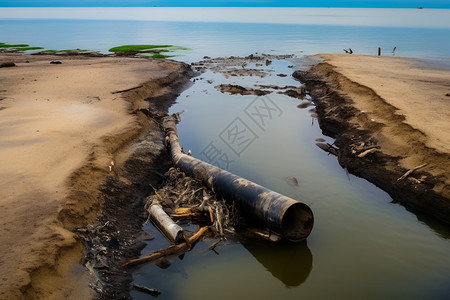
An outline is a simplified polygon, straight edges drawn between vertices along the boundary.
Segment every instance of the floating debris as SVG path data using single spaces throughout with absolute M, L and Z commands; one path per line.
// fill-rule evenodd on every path
M 156 297 L 161 294 L 161 291 L 157 290 L 158 289 L 150 288 L 145 286 L 134 284 L 133 283 L 133 287 L 137 290 L 144 292 L 153 296 Z
M 294 187 L 298 187 L 299 185 L 298 180 L 294 177 L 288 177 L 287 180 L 290 185 Z
M 306 102 L 302 103 L 298 105 L 297 104 L 297 108 L 304 109 L 309 108 L 307 107 L 314 105 L 310 102 Z

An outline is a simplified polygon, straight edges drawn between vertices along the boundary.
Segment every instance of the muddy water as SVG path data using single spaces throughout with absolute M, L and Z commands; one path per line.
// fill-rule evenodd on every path
M 208 71 L 197 78 L 194 86 L 181 95 L 171 112 L 184 111 L 179 128 L 180 143 L 186 151 L 191 150 L 193 155 L 310 205 L 315 215 L 315 226 L 307 242 L 295 245 L 272 245 L 258 241 L 229 240 L 213 252 L 206 249 L 213 241 L 207 240 L 200 243 L 182 258 L 164 262 L 159 266 L 146 264 L 134 272 L 134 282 L 162 290 L 161 299 L 312 299 L 348 298 L 391 299 L 450 299 L 450 230 L 423 216 L 408 211 L 400 205 L 393 203 L 389 195 L 366 181 L 349 174 L 337 164 L 336 158 L 320 150 L 314 143 L 323 139 L 332 144 L 332 139 L 323 136 L 314 115 L 314 105 L 300 110 L 297 106 L 308 102 L 308 96 L 302 100 L 278 94 L 279 90 L 264 88 L 273 92 L 264 96 L 223 94 L 214 87 L 222 83 L 236 84 L 249 88 L 270 85 L 280 86 L 299 85 L 290 75 L 295 68 L 306 67 L 302 59 L 284 60 L 273 60 L 269 66 L 250 64 L 243 67 L 264 70 L 265 76 L 233 76 L 226 78 L 220 73 Z M 165 247 L 168 243 L 151 224 L 144 229 L 158 237 L 148 245 L 143 254 Z M 133 290 L 132 295 L 135 299 L 146 299 L 144 294 Z M 196 230 L 197 226 L 187 225 L 189 230 Z M 299 184 L 293 183 L 293 176 Z

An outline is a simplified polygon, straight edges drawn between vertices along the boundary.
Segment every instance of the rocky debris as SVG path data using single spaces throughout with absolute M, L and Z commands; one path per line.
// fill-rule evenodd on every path
M 148 99 L 148 108 L 136 110 L 148 123 L 144 135 L 133 141 L 132 153 L 122 165 L 114 164 L 114 168 L 100 188 L 99 202 L 103 203 L 102 210 L 102 215 L 98 217 L 98 222 L 76 230 L 86 249 L 86 255 L 82 264 L 89 270 L 91 276 L 91 287 L 97 292 L 96 299 L 131 299 L 130 293 L 132 278 L 131 271 L 121 268 L 119 263 L 139 257 L 141 250 L 146 246 L 145 242 L 154 238 L 142 230 L 142 226 L 145 222 L 147 216 L 144 207 L 146 199 L 150 194 L 154 193 L 153 187 L 161 187 L 165 178 L 164 174 L 168 171 L 172 163 L 164 144 L 165 133 L 160 128 L 160 119 L 167 114 L 168 109 L 175 101 L 180 92 L 189 84 L 189 80 L 194 75 L 189 66 L 185 64 L 183 72 L 177 72 L 157 83 L 165 88 L 162 94 Z
M 229 93 L 233 95 L 235 94 L 246 95 L 254 95 L 261 96 L 266 95 L 271 93 L 270 91 L 259 89 L 246 88 L 239 85 L 227 84 L 221 84 L 214 87 L 223 93 Z
M 205 187 L 201 182 L 186 175 L 177 168 L 172 167 L 165 175 L 165 185 L 147 198 L 145 207 L 147 208 L 156 203 L 162 206 L 165 212 L 176 218 L 189 218 L 198 224 L 209 224 L 214 235 L 219 238 L 223 238 L 228 234 L 235 234 L 234 226 L 239 222 L 239 215 L 233 204 L 226 203 L 223 199 L 218 199 L 215 193 Z M 190 211 L 186 214 L 180 213 L 180 211 Z
M 92 51 L 76 49 L 72 49 L 74 50 L 61 50 L 51 51 L 47 50 L 31 53 L 31 55 L 47 55 L 68 56 L 78 56 L 95 57 L 112 56 L 114 55 L 109 55 L 103 54 L 97 51 Z
M 278 60 L 292 58 L 294 55 L 278 55 L 262 54 L 260 55 L 252 54 L 246 57 L 235 57 L 235 56 L 215 58 L 213 59 L 209 58 L 191 64 L 194 69 L 200 72 L 205 72 L 206 70 L 210 70 L 216 73 L 222 73 L 227 78 L 241 76 L 253 76 L 262 78 L 270 74 L 274 70 L 270 69 L 262 69 L 261 67 L 272 65 L 271 64 L 273 60 Z
M 306 92 L 303 86 L 299 86 L 301 87 L 292 87 L 278 93 L 283 94 L 284 94 L 290 97 L 300 99 L 304 99 L 306 95 Z

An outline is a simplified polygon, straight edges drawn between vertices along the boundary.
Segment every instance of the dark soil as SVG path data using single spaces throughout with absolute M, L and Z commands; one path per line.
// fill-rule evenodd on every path
M 424 213 L 443 222 L 450 224 L 450 200 L 442 194 L 435 191 L 433 187 L 438 184 L 442 184 L 443 179 L 420 170 L 415 171 L 406 179 L 398 180 L 407 170 L 399 166 L 400 157 L 395 157 L 387 155 L 380 150 L 370 153 L 362 158 L 356 157 L 363 152 L 372 147 L 377 147 L 377 141 L 371 131 L 363 130 L 359 125 L 349 121 L 359 112 L 353 107 L 353 100 L 341 92 L 327 80 L 327 76 L 317 72 L 313 66 L 309 71 L 295 71 L 293 76 L 305 85 L 316 106 L 319 123 L 323 133 L 336 139 L 333 148 L 341 166 L 354 175 L 364 178 L 373 183 L 388 193 L 394 201 L 402 204 L 407 208 L 419 214 Z
M 133 152 L 118 172 L 120 176 L 114 175 L 107 177 L 106 182 L 100 189 L 101 202 L 104 203 L 101 216 L 99 217 L 97 226 L 90 225 L 77 230 L 82 238 L 86 247 L 86 256 L 83 263 L 92 273 L 91 287 L 96 291 L 98 299 L 131 299 L 130 292 L 130 285 L 132 281 L 132 276 L 129 270 L 121 268 L 119 264 L 130 259 L 139 257 L 141 251 L 145 246 L 145 240 L 153 239 L 142 231 L 142 226 L 147 218 L 147 214 L 144 209 L 146 198 L 154 192 L 152 187 L 159 188 L 165 179 L 164 175 L 172 165 L 171 159 L 164 145 L 165 134 L 160 127 L 160 119 L 167 115 L 168 109 L 174 102 L 181 90 L 185 89 L 189 78 L 193 76 L 193 72 L 188 72 L 183 80 L 177 82 L 167 83 L 171 87 L 162 95 L 148 99 L 149 108 L 140 110 L 147 116 L 149 123 L 147 133 L 133 144 Z

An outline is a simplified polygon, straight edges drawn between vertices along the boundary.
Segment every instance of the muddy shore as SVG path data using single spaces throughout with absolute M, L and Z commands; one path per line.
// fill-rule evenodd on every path
M 1 167 L 0 234 L 0 299 L 86 299 L 95 297 L 114 298 L 128 297 L 131 277 L 127 272 L 108 267 L 118 258 L 136 257 L 143 246 L 143 237 L 139 237 L 143 214 L 143 198 L 149 194 L 150 184 L 157 185 L 162 179 L 162 174 L 170 167 L 170 160 L 165 151 L 162 132 L 157 121 L 159 115 L 164 115 L 181 90 L 187 87 L 193 74 L 188 65 L 168 60 L 151 60 L 125 57 L 43 56 L 3 53 L 0 57 L 0 115 L 0 163 Z
M 292 75 L 302 82 L 314 100 L 317 110 L 320 126 L 324 133 L 336 139 L 329 150 L 338 157 L 339 163 L 351 173 L 366 179 L 375 184 L 390 194 L 394 201 L 398 201 L 410 209 L 427 214 L 450 225 L 450 96 L 450 86 L 448 80 L 450 69 L 436 68 L 413 59 L 402 58 L 327 54 L 317 56 L 323 60 L 306 71 L 297 71 Z
M 146 217 L 143 204 L 154 188 L 164 188 L 165 174 L 172 165 L 164 144 L 164 135 L 159 122 L 194 75 L 189 65 L 166 60 L 151 60 L 122 57 L 85 57 L 31 56 L 16 54 L 0 54 L 0 64 L 14 62 L 15 66 L 0 68 L 0 140 L 1 186 L 2 190 L 0 240 L 0 299 L 43 298 L 47 299 L 74 298 L 128 299 L 131 279 L 130 273 L 118 267 L 120 262 L 139 256 L 145 241 L 153 238 L 143 234 L 141 229 Z M 447 223 L 450 219 L 448 128 L 448 83 L 437 74 L 425 69 L 418 78 L 413 60 L 343 55 L 320 55 L 325 60 L 306 71 L 297 71 L 292 75 L 305 85 L 283 87 L 259 86 L 251 90 L 241 86 L 217 85 L 222 92 L 257 95 L 268 91 L 285 93 L 294 98 L 303 99 L 305 90 L 312 96 L 322 130 L 336 139 L 333 148 L 342 166 L 354 174 L 366 178 L 388 192 L 397 201 L 414 210 L 424 212 Z M 242 63 L 255 57 L 225 59 L 220 68 L 229 71 L 229 64 L 239 65 L 230 72 L 255 72 L 241 67 Z M 409 103 L 401 104 L 400 99 L 415 100 L 408 93 L 417 94 L 421 116 L 415 117 Z M 388 83 L 403 92 L 394 98 L 378 87 Z M 218 64 L 215 59 L 193 67 L 211 69 Z M 432 101 L 440 96 L 438 105 L 424 105 L 419 97 Z M 407 171 L 424 163 L 428 164 L 398 181 Z M 425 81 L 418 91 L 411 87 Z M 312 105 L 306 99 L 299 106 Z M 431 116 L 421 119 L 432 108 Z M 405 82 L 410 86 L 410 90 L 400 85 Z M 408 74 L 397 74 L 394 70 L 401 70 Z M 267 64 L 269 58 L 265 57 L 260 60 Z M 365 81 L 369 77 L 380 82 Z M 357 156 L 372 149 L 363 157 Z M 49 64 L 57 60 L 62 64 Z

